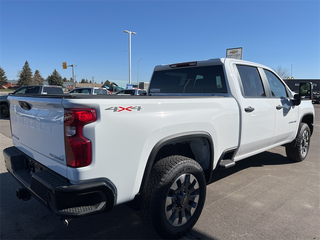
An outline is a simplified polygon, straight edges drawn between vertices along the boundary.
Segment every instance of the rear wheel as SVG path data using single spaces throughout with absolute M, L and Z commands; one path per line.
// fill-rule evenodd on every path
M 204 205 L 206 193 L 206 185 L 204 173 L 200 165 L 195 161 L 189 158 L 181 156 L 171 156 L 166 158 L 165 158 L 156 163 L 150 175 L 146 193 L 143 200 L 142 211 L 142 215 L 144 222 L 156 231 L 158 235 L 164 238 L 180 238 L 194 226 L 200 215 Z
M 307 156 L 309 150 L 311 133 L 309 126 L 305 123 L 301 123 L 296 137 L 294 141 L 288 145 L 286 147 L 286 154 L 288 158 L 296 162 L 299 162 L 304 160 Z

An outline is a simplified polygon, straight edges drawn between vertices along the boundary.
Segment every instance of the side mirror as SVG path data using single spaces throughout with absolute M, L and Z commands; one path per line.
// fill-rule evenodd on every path
M 294 98 L 292 101 L 293 105 L 297 106 L 300 105 L 301 101 L 300 94 L 296 94 L 295 93 Z
M 313 90 L 313 86 L 312 82 L 309 82 L 305 83 L 300 83 L 299 86 L 299 91 L 300 99 L 307 100 L 312 100 Z

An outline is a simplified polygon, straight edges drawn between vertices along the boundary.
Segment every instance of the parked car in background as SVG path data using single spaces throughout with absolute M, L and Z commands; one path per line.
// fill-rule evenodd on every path
M 146 90 L 142 89 L 126 89 L 119 91 L 115 94 L 120 95 L 145 95 L 147 94 Z
M 9 93 L 9 95 L 22 94 L 64 94 L 63 90 L 61 86 L 49 85 L 26 85 L 28 86 L 23 86 L 11 93 Z M 3 95 L 1 96 L 0 97 L 0 111 L 1 117 L 8 117 L 9 115 L 9 102 L 7 99 L 8 95 Z
M 70 91 L 69 93 L 79 93 L 84 94 L 97 95 L 101 95 L 110 94 L 112 93 L 105 88 L 91 87 L 82 87 L 80 88 L 76 88 Z
M 312 102 L 315 103 L 320 103 L 320 92 L 315 92 L 314 90 L 313 95 Z

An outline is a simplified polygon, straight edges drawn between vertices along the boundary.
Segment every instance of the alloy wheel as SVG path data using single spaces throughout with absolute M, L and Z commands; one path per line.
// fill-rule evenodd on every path
M 198 205 L 200 194 L 199 185 L 197 180 L 194 175 L 190 174 L 183 174 L 177 178 L 171 186 L 166 199 L 165 206 L 165 214 L 168 221 L 172 226 L 177 227 L 184 225 L 193 215 Z

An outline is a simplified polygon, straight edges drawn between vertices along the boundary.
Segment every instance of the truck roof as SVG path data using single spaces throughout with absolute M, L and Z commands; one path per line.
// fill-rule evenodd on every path
M 254 65 L 258 67 L 262 67 L 267 69 L 271 69 L 270 68 L 261 64 L 256 63 L 248 61 L 235 59 L 229 58 L 216 58 L 212 59 L 202 60 L 197 61 L 183 62 L 181 63 L 165 64 L 155 66 L 154 71 L 176 68 L 180 67 L 199 66 L 206 66 L 222 64 L 222 63 L 226 64 L 231 61 L 235 63 L 247 65 Z

